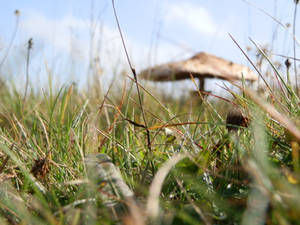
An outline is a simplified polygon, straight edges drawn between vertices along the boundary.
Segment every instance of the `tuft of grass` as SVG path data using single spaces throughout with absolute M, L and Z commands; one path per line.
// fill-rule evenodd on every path
M 177 100 L 168 103 L 169 107 L 152 93 L 148 92 L 139 84 L 144 95 L 143 105 L 151 137 L 152 154 L 147 154 L 147 140 L 142 117 L 136 93 L 129 88 L 124 88 L 120 96 L 114 97 L 108 94 L 101 101 L 86 97 L 91 95 L 75 91 L 71 86 L 63 87 L 56 92 L 52 91 L 34 94 L 31 92 L 24 105 L 20 93 L 8 87 L 6 92 L 1 92 L 0 114 L 1 118 L 0 143 L 0 172 L 1 186 L 0 216 L 2 224 L 114 224 L 118 222 L 133 223 L 132 210 L 115 218 L 103 201 L 101 189 L 91 189 L 85 169 L 84 158 L 91 153 L 103 153 L 109 155 L 114 163 L 120 170 L 124 180 L 135 195 L 134 199 L 139 205 L 144 218 L 155 213 L 155 224 L 296 224 L 299 218 L 300 210 L 297 204 L 299 200 L 299 175 L 298 113 L 297 96 L 291 86 L 286 84 L 286 95 L 281 88 L 272 90 L 273 98 L 266 101 L 259 98 L 250 90 L 244 88 L 244 95 L 233 93 L 235 100 L 231 103 L 218 99 L 209 102 L 206 100 L 190 109 L 190 99 L 184 99 L 185 104 L 178 105 Z M 227 107 L 240 107 L 248 117 L 250 126 L 244 128 L 234 124 L 235 129 L 225 129 L 230 126 L 226 121 Z M 189 156 L 183 160 L 172 160 L 180 153 Z M 148 206 L 155 200 L 155 208 Z M 115 195 L 114 200 L 124 201 Z

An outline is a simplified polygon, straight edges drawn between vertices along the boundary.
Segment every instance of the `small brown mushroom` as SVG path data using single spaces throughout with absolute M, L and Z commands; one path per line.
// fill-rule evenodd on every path
M 238 127 L 248 127 L 249 125 L 249 118 L 240 110 L 242 109 L 234 108 L 228 112 L 226 119 L 226 127 L 228 131 L 236 131 L 240 128 Z
M 143 79 L 160 82 L 166 81 L 170 81 L 186 79 L 190 79 L 190 74 L 194 77 L 199 79 L 199 87 L 200 91 L 204 91 L 204 78 L 217 78 L 225 80 L 241 80 L 243 79 L 251 81 L 256 81 L 258 78 L 256 74 L 247 67 L 244 66 L 204 52 L 201 52 L 186 60 L 175 62 L 168 63 L 160 65 L 150 68 L 146 69 L 139 74 L 139 77 Z

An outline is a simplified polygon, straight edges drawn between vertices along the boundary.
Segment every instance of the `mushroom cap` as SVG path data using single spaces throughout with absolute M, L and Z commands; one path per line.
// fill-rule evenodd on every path
M 238 127 L 248 127 L 250 122 L 250 119 L 243 113 L 241 109 L 236 108 L 232 108 L 228 113 L 226 119 L 226 127 L 228 131 L 232 131 L 230 130 L 236 131 L 240 128 Z
M 205 52 L 201 52 L 188 59 L 181 61 L 174 62 L 163 64 L 146 69 L 142 71 L 139 75 L 140 78 L 153 81 L 172 81 L 176 80 L 189 79 L 191 74 L 192 76 L 198 78 L 217 78 L 225 80 L 241 80 L 243 76 L 245 80 L 254 81 L 258 79 L 257 75 L 251 70 L 248 67 L 238 64 L 232 62 L 216 56 L 209 54 Z

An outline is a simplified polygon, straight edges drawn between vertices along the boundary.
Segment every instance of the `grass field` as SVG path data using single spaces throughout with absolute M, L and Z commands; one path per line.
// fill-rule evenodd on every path
M 300 124 L 300 100 L 295 86 L 286 81 L 287 73 L 282 73 L 272 62 L 268 62 L 272 67 L 273 74 L 276 85 L 262 84 L 265 98 L 242 82 L 239 87 L 240 92 L 233 92 L 229 89 L 225 90 L 231 97 L 226 99 L 214 98 L 208 101 L 200 96 L 176 98 L 169 96 L 160 96 L 153 90 L 148 89 L 138 82 L 139 92 L 135 80 L 126 78 L 124 84 L 114 86 L 105 93 L 101 92 L 97 82 L 87 90 L 64 85 L 57 90 L 49 81 L 49 86 L 46 90 L 26 93 L 15 89 L 13 85 L 1 81 L 0 94 L 0 224 L 79 224 L 258 224 L 300 224 L 300 166 L 299 162 Z M 106 162 L 119 168 L 123 179 L 134 195 L 129 197 L 123 196 L 113 180 L 100 180 L 90 175 L 98 171 L 89 171 L 85 162 L 86 157 L 97 153 L 102 153 L 109 157 Z M 247 123 L 242 126 L 226 122 L 227 113 L 233 108 L 238 109 L 247 119 Z
M 159 101 L 142 89 L 143 108 L 149 132 L 150 143 L 148 145 L 146 132 L 134 84 L 123 90 L 121 95 L 110 98 L 110 94 L 102 96 L 96 93 L 97 88 L 90 89 L 88 93 L 78 92 L 71 87 L 64 87 L 57 93 L 52 93 L 51 87 L 47 93 L 30 94 L 25 100 L 19 92 L 11 91 L 3 84 L 1 88 L 1 166 L 0 170 L 1 186 L 1 224 L 113 224 L 120 219 L 110 215 L 110 209 L 104 204 L 101 191 L 89 190 L 89 184 L 83 161 L 84 156 L 93 153 L 104 153 L 110 156 L 114 164 L 120 168 L 122 176 L 134 193 L 144 215 L 149 188 L 154 177 L 163 168 L 167 169 L 167 175 L 163 180 L 159 198 L 160 210 L 155 223 L 168 224 L 261 224 L 297 224 L 300 215 L 299 200 L 299 160 L 298 129 L 290 126 L 289 121 L 297 122 L 299 112 L 298 99 L 292 89 L 274 90 L 267 106 L 248 97 L 232 93 L 234 97 L 231 103 L 220 100 L 198 103 L 189 99 L 179 100 L 169 98 L 167 102 Z M 249 127 L 230 131 L 226 129 L 226 108 L 233 108 L 233 103 L 242 109 L 251 122 Z M 175 160 L 178 155 L 182 156 L 173 168 L 163 167 L 169 162 Z M 124 204 L 120 196 L 115 196 L 114 200 Z M 278 115 L 272 111 L 274 107 L 283 114 Z M 91 201 L 83 201 L 80 205 L 78 200 L 95 199 Z M 263 110 L 257 104 L 264 106 Z M 289 120 L 284 120 L 287 115 Z

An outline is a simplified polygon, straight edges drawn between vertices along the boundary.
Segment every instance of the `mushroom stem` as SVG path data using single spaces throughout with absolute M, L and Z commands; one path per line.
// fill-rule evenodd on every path
M 204 78 L 199 78 L 199 91 L 201 91 L 199 92 L 204 91 L 205 83 Z

